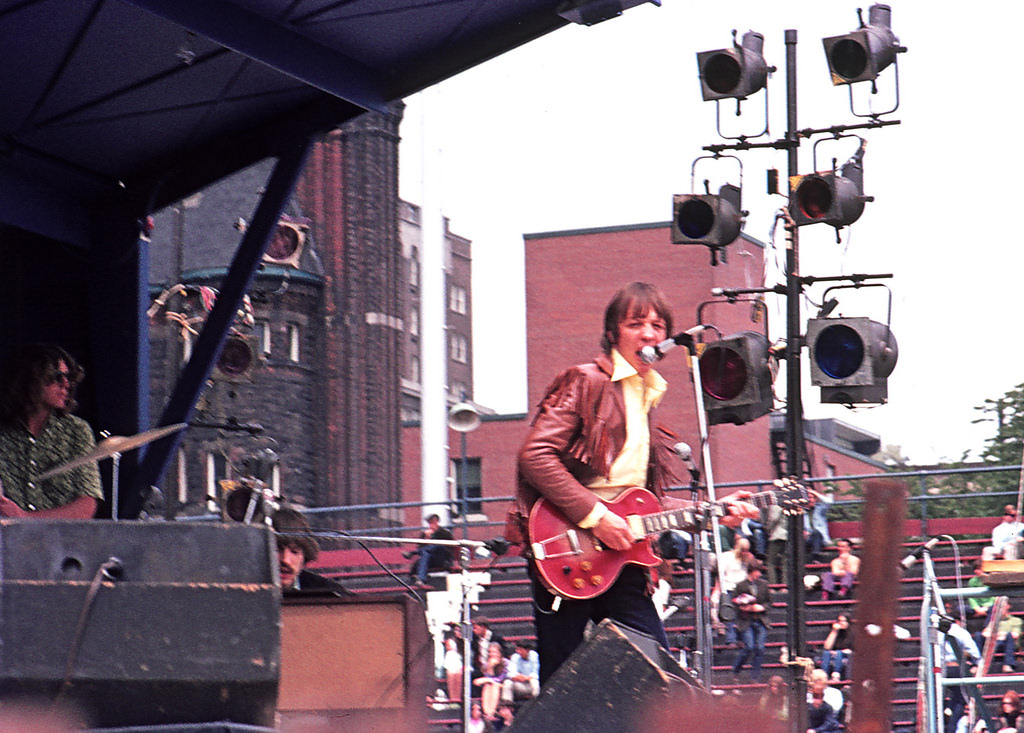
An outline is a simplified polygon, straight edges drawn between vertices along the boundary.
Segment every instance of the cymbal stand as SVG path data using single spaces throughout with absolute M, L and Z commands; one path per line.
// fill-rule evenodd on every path
M 111 519 L 118 522 L 119 516 L 119 467 L 121 456 L 121 452 L 115 452 L 111 454 L 112 462 L 111 508 Z

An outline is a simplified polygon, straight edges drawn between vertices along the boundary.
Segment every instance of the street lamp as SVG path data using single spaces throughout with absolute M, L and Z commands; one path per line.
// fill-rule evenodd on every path
M 462 516 L 464 538 L 468 537 L 468 503 L 467 499 L 468 479 L 467 442 L 466 434 L 477 429 L 481 422 L 480 414 L 473 404 L 464 399 L 450 408 L 448 415 L 448 426 L 460 434 L 460 467 L 457 485 L 457 495 Z

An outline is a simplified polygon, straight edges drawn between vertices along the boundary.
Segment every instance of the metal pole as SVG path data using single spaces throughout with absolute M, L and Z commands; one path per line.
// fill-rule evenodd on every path
M 465 431 L 460 432 L 460 446 L 461 452 L 459 485 L 457 489 L 459 495 L 460 509 L 462 521 L 462 531 L 464 539 L 468 538 L 468 529 L 469 525 L 468 518 L 468 471 L 467 448 L 467 436 Z
M 799 228 L 788 226 L 786 259 L 787 351 L 786 466 L 791 476 L 804 476 L 803 433 L 803 417 L 801 387 L 801 360 L 802 342 L 800 312 L 801 283 L 799 273 Z M 802 668 L 794 661 L 805 652 L 805 623 L 804 590 L 801 578 L 805 564 L 802 516 L 789 516 L 788 527 L 790 561 L 787 576 L 788 599 L 787 614 L 788 657 L 792 674 L 791 724 L 797 733 L 807 731 L 806 685 Z M 799 175 L 797 109 L 797 31 L 789 28 L 785 33 L 786 57 L 788 172 L 791 182 L 793 176 Z M 793 197 L 792 182 L 788 193 Z

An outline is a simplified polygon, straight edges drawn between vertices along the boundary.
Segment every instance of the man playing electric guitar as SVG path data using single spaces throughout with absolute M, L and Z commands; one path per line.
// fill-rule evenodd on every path
M 652 411 L 668 388 L 665 380 L 640 357 L 642 348 L 663 342 L 672 328 L 672 315 L 661 293 L 650 284 L 634 282 L 618 291 L 605 309 L 602 345 L 605 352 L 590 363 L 573 366 L 555 378 L 541 402 L 519 456 L 518 503 L 528 512 L 542 496 L 604 549 L 625 553 L 644 536 L 606 504 L 631 487 L 643 487 L 655 494 L 665 509 L 685 508 L 687 502 L 663 496 L 663 488 L 682 483 L 672 462 L 683 468 L 672 450 L 675 437 L 654 425 Z M 591 598 L 570 598 L 552 593 L 536 572 L 532 572 L 541 684 L 569 657 L 582 640 L 587 623 L 609 618 L 654 637 L 667 649 L 670 643 L 650 596 L 647 568 L 628 563 L 606 590 Z M 744 502 L 726 503 L 723 524 L 737 526 L 744 517 L 757 518 L 758 509 Z

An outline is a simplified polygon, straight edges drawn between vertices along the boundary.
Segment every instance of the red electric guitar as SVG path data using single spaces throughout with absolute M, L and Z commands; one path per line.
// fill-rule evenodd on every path
M 615 581 L 625 564 L 630 563 L 651 567 L 660 562 L 648 541 L 637 541 L 628 551 L 607 550 L 590 531 L 581 529 L 566 519 L 560 511 L 543 497 L 532 507 L 528 522 L 530 545 L 535 564 L 545 585 L 554 593 L 567 598 L 580 600 L 593 598 L 605 592 Z M 647 538 L 667 530 L 693 531 L 700 528 L 712 511 L 722 512 L 722 503 L 704 505 L 691 508 L 662 511 L 657 497 L 645 489 L 635 487 L 624 490 L 615 500 L 604 503 L 610 510 L 627 521 L 635 535 Z M 776 490 L 754 494 L 745 500 L 761 508 L 777 505 L 790 514 L 797 513 L 812 503 L 809 490 L 791 478 L 775 481 Z

